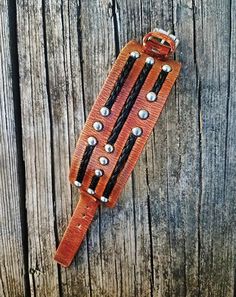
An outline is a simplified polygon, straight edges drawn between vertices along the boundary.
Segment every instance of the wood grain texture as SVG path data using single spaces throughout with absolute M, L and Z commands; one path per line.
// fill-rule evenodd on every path
M 236 102 L 235 78 L 236 68 L 236 42 L 234 37 L 236 32 L 236 2 L 231 0 L 201 1 L 177 0 L 171 1 L 89 0 L 16 0 L 8 1 L 2 0 L 0 7 L 1 107 L 1 177 L 0 239 L 1 245 L 0 296 L 77 296 L 88 297 L 133 296 L 168 297 L 172 296 L 235 297 L 236 214 L 236 139 L 235 124 Z M 100 208 L 80 251 L 69 269 L 59 268 L 53 260 L 53 254 L 77 202 L 77 192 L 69 186 L 68 177 L 72 154 L 83 124 L 120 49 L 131 39 L 141 40 L 144 34 L 157 26 L 165 29 L 172 28 L 181 41 L 176 57 L 182 64 L 181 75 L 164 109 L 145 150 L 125 188 L 117 206 L 113 209 Z
M 19 117 L 15 114 L 20 110 L 17 110 L 18 104 L 18 98 L 12 74 L 15 68 L 13 65 L 15 58 L 13 55 L 15 52 L 13 46 L 11 49 L 13 36 L 11 36 L 13 23 L 10 19 L 11 15 L 9 9 L 7 1 L 2 1 L 0 8 L 0 100 L 0 119 L 1 123 L 0 132 L 0 264 L 0 296 L 23 296 L 25 289 L 24 275 L 25 273 L 23 244 L 22 239 L 23 223 L 21 226 L 21 211 L 23 211 L 24 203 L 21 199 L 24 199 L 21 185 L 22 179 L 18 176 L 24 172 L 18 168 L 22 161 L 19 156 L 18 144 L 19 138 L 17 134 L 21 131 L 15 127 L 20 124 Z

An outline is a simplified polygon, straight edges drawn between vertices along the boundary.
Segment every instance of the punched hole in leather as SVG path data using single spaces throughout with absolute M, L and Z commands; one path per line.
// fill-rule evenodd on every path
M 78 140 L 72 160 L 70 174 L 70 182 L 76 186 L 80 192 L 79 201 L 58 247 L 54 259 L 65 268 L 70 265 L 80 246 L 93 219 L 99 205 L 103 204 L 108 207 L 114 207 L 154 127 L 166 102 L 168 96 L 180 72 L 181 64 L 172 58 L 179 41 L 174 35 L 161 29 L 156 29 L 144 37 L 142 45 L 135 41 L 130 41 L 121 51 L 108 76 L 89 115 L 84 128 Z

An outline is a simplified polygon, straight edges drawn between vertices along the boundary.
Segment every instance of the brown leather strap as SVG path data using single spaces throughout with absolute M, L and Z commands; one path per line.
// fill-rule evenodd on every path
M 99 205 L 99 201 L 92 196 L 85 192 L 81 192 L 80 196 L 79 201 L 64 235 L 58 248 L 55 255 L 54 259 L 60 264 L 65 267 L 68 267 L 71 263 L 84 238 L 88 228 L 92 221 Z
M 133 41 L 129 42 L 122 50 L 109 75 L 88 117 L 84 128 L 77 143 L 71 166 L 70 181 L 82 190 L 80 200 L 56 253 L 55 260 L 65 267 L 69 266 L 81 243 L 92 220 L 100 201 L 104 203 L 109 207 L 114 207 L 123 188 L 128 179 L 163 108 L 179 73 L 181 65 L 170 57 L 179 41 L 171 34 L 162 30 L 150 33 L 145 37 L 143 45 Z

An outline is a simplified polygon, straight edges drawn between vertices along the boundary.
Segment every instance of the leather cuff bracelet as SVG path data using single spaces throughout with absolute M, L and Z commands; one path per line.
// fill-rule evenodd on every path
M 121 51 L 89 115 L 84 128 L 77 143 L 71 166 L 70 181 L 81 190 L 80 199 L 55 255 L 55 261 L 66 267 L 70 265 L 82 241 L 100 203 L 104 204 L 109 207 L 113 207 L 116 203 L 119 196 L 134 167 L 155 124 L 158 119 L 170 92 L 180 71 L 180 64 L 171 58 L 178 44 L 178 40 L 170 33 L 160 29 L 155 30 L 144 36 L 143 45 L 131 40 Z

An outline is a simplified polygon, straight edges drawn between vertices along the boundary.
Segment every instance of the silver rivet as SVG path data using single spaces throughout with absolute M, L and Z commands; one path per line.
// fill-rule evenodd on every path
M 101 115 L 105 117 L 109 116 L 110 112 L 110 110 L 106 107 L 102 107 L 100 110 Z
M 93 128 L 97 131 L 101 131 L 103 128 L 103 124 L 101 122 L 97 121 L 93 123 Z
M 135 51 L 131 52 L 130 56 L 131 56 L 136 59 L 140 57 L 140 55 L 138 51 Z
M 96 169 L 95 171 L 95 175 L 99 177 L 102 176 L 103 176 L 104 172 L 103 174 L 103 170 L 99 169 Z
M 169 73 L 172 69 L 169 65 L 165 64 L 167 65 L 163 65 L 162 68 L 162 70 Z
M 153 65 L 155 61 L 153 57 L 147 57 L 146 59 L 146 63 L 152 65 Z
M 149 112 L 146 110 L 143 109 L 139 111 L 138 115 L 140 119 L 147 119 L 149 115 Z
M 87 191 L 89 194 L 94 195 L 95 194 L 94 190 L 93 190 L 90 188 L 88 188 Z
M 99 161 L 101 165 L 106 165 L 110 162 L 109 161 L 106 157 L 103 156 L 99 158 Z
M 76 180 L 75 182 L 74 180 L 74 185 L 77 187 L 81 187 L 81 183 L 80 182 Z
M 88 138 L 87 141 L 89 145 L 93 146 L 97 144 L 97 139 L 96 138 L 91 136 L 91 137 Z
M 151 102 L 155 101 L 157 96 L 156 96 L 155 92 L 149 92 L 146 96 L 147 100 Z
M 136 127 L 132 129 L 132 131 L 133 135 L 137 136 L 137 137 L 142 135 L 142 129 L 140 127 Z
M 108 198 L 107 198 L 103 196 L 102 195 L 100 200 L 105 203 L 109 202 L 108 201 Z
M 114 151 L 114 147 L 110 144 L 106 144 L 105 147 L 105 151 L 109 153 L 112 153 Z

